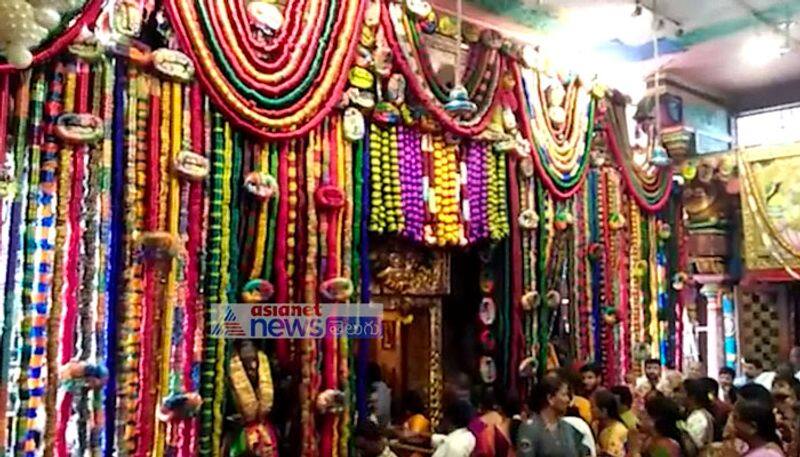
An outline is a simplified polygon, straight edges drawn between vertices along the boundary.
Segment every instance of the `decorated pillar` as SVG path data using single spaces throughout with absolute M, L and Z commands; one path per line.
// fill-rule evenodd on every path
M 706 358 L 707 372 L 709 376 L 714 376 L 719 370 L 724 353 L 721 342 L 722 334 L 722 310 L 720 298 L 720 287 L 718 283 L 712 282 L 703 285 L 700 290 L 700 294 L 706 299 L 706 325 L 707 349 Z
M 736 315 L 734 303 L 734 297 L 732 293 L 728 292 L 724 292 L 721 298 L 721 302 L 723 325 L 724 351 L 724 365 L 736 369 L 737 354 Z

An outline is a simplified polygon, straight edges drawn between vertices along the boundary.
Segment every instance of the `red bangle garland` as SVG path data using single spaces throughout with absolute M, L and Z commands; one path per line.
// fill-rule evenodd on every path
M 311 89 L 313 94 L 308 102 L 298 102 L 294 104 L 295 112 L 288 116 L 276 114 L 272 111 L 259 108 L 250 100 L 239 94 L 221 74 L 209 51 L 204 45 L 203 40 L 199 40 L 197 18 L 193 7 L 184 0 L 171 0 L 166 3 L 166 9 L 181 46 L 188 52 L 198 70 L 197 74 L 208 95 L 225 115 L 238 127 L 245 131 L 270 140 L 281 140 L 305 135 L 322 121 L 339 102 L 347 81 L 347 72 L 339 70 L 350 68 L 354 56 L 359 35 L 353 31 L 337 36 L 340 45 L 331 47 L 341 49 L 341 54 L 337 54 L 337 66 L 325 65 L 327 72 L 324 82 Z M 358 0 L 347 0 L 347 14 L 353 14 L 349 26 L 362 23 L 366 2 Z

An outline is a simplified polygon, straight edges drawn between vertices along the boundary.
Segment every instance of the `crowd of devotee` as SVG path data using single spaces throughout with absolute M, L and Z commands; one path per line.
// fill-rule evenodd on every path
M 548 370 L 533 384 L 524 403 L 512 392 L 492 386 L 476 386 L 466 373 L 457 373 L 446 379 L 443 398 L 443 420 L 433 429 L 420 392 L 405 392 L 400 402 L 393 402 L 391 393 L 376 364 L 371 370 L 370 416 L 359 420 L 356 430 L 356 446 L 361 456 L 468 457 L 472 456 L 567 457 L 688 457 L 701 456 L 800 457 L 800 413 L 800 346 L 791 350 L 789 361 L 767 371 L 761 361 L 753 358 L 741 359 L 739 373 L 726 365 L 713 377 L 704 376 L 702 364 L 692 362 L 682 373 L 652 358 L 644 362 L 641 377 L 629 377 L 626 384 L 608 385 L 604 382 L 602 366 L 594 363 Z

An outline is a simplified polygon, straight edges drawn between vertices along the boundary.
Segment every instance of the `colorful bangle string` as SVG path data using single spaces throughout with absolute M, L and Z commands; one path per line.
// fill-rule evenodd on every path
M 14 430 L 15 420 L 17 412 L 10 400 L 17 397 L 19 372 L 11 368 L 12 346 L 18 347 L 21 309 L 22 265 L 25 260 L 25 243 L 23 225 L 23 211 L 27 204 L 30 165 L 25 154 L 29 140 L 28 133 L 29 125 L 35 122 L 36 111 L 30 112 L 37 106 L 41 107 L 41 100 L 36 100 L 37 89 L 42 81 L 41 72 L 34 78 L 31 71 L 27 71 L 20 75 L 18 88 L 14 96 L 14 113 L 12 124 L 16 130 L 13 147 L 14 155 L 12 172 L 18 188 L 10 207 L 9 223 L 7 265 L 3 301 L 3 318 L 2 335 L 0 339 L 0 381 L 6 388 L 0 390 L 0 454 L 6 455 L 6 450 L 13 449 L 13 443 L 9 442 L 10 435 L 9 430 Z
M 73 333 L 71 326 L 75 309 L 64 304 L 64 289 L 65 277 L 72 271 L 64 267 L 70 250 L 66 242 L 70 210 L 72 210 L 71 199 L 72 168 L 71 160 L 74 152 L 69 145 L 65 145 L 59 150 L 57 173 L 57 214 L 55 222 L 55 244 L 52 277 L 52 303 L 50 307 L 47 326 L 47 335 L 59 335 L 59 339 L 50 338 L 47 345 L 47 385 L 58 386 L 58 367 L 65 362 L 65 354 L 59 352 L 72 351 Z M 58 387 L 45 390 L 45 435 L 43 453 L 46 457 L 51 457 L 55 451 L 59 457 L 66 455 L 63 431 L 55 429 L 57 425 L 66 424 L 68 417 L 64 417 L 56 403 Z M 69 63 L 65 75 L 63 106 L 64 112 L 74 112 L 77 76 L 75 64 Z M 60 344 L 60 338 L 66 338 L 65 344 Z M 70 326 L 68 335 L 66 326 Z M 63 326 L 63 333 L 58 329 Z

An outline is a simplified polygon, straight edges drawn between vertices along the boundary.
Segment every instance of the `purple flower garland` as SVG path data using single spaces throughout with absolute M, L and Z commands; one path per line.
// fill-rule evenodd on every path
M 424 205 L 422 191 L 422 177 L 421 140 L 419 132 L 415 129 L 409 129 L 403 126 L 398 126 L 397 130 L 401 192 L 401 200 L 402 210 L 405 217 L 405 226 L 403 234 L 417 242 L 423 242 L 424 212 Z

